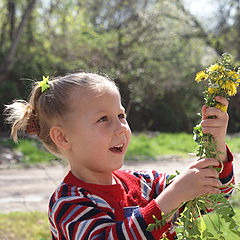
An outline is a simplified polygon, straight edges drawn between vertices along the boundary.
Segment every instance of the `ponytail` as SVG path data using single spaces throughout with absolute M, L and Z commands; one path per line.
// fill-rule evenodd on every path
M 12 104 L 4 106 L 6 107 L 4 113 L 7 117 L 6 118 L 6 122 L 10 124 L 12 126 L 11 131 L 11 136 L 16 143 L 18 140 L 18 133 L 21 132 L 26 132 L 27 127 L 29 118 L 32 114 L 33 110 L 30 104 L 27 102 L 23 100 L 15 100 Z
M 36 108 L 37 102 L 41 94 L 41 88 L 37 85 L 35 85 L 32 90 L 30 97 L 29 102 L 28 102 L 24 100 L 14 100 L 12 104 L 6 105 L 5 106 L 4 115 L 6 115 L 6 122 L 11 125 L 11 135 L 12 139 L 16 142 L 18 142 L 18 135 L 20 132 L 24 134 L 26 132 L 30 134 L 30 135 L 34 134 L 38 136 L 40 133 L 40 128 L 38 118 L 36 112 Z

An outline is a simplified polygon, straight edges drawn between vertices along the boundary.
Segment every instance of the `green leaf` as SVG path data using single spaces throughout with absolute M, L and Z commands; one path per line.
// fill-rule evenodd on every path
M 166 184 L 168 185 L 170 181 L 176 177 L 176 175 L 170 175 L 167 179 Z
M 178 176 L 180 173 L 177 169 L 176 172 Z
M 155 224 L 149 224 L 146 230 L 150 232 L 152 232 L 154 230 L 155 226 Z

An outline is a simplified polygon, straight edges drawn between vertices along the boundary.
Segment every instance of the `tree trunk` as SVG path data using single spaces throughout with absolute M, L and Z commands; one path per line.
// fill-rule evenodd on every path
M 30 0 L 27 7 L 26 8 L 21 21 L 18 27 L 12 42 L 11 46 L 5 59 L 1 65 L 0 68 L 0 81 L 3 80 L 8 73 L 14 65 L 16 63 L 15 59 L 15 55 L 18 44 L 23 31 L 23 29 L 26 23 L 28 18 L 32 11 L 36 2 L 36 0 Z
M 10 0 L 9 0 L 8 5 L 8 9 L 10 21 L 10 30 L 9 34 L 10 36 L 10 40 L 13 41 L 15 30 L 15 5 L 14 1 Z
M 240 6 L 238 6 L 237 11 L 236 27 L 237 32 L 237 36 L 238 36 L 236 40 L 238 43 L 237 55 L 237 59 L 235 59 L 239 61 L 240 59 L 240 45 L 239 47 L 240 39 L 240 24 L 239 26 L 240 22 Z

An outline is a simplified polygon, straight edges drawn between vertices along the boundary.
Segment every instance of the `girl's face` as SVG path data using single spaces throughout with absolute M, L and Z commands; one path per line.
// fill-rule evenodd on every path
M 76 95 L 73 105 L 74 112 L 70 114 L 67 129 L 67 138 L 71 144 L 71 148 L 69 152 L 71 168 L 73 173 L 86 181 L 91 182 L 91 178 L 98 175 L 100 176 L 112 174 L 113 171 L 122 167 L 124 161 L 124 157 L 131 137 L 131 131 L 127 122 L 125 111 L 121 103 L 120 95 L 116 87 L 110 86 L 105 86 L 101 92 L 87 91 L 82 94 L 80 93 Z

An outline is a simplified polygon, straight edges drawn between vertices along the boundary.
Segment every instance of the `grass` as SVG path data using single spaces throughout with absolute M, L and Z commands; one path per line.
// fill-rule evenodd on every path
M 154 158 L 161 155 L 175 155 L 186 156 L 190 152 L 194 152 L 196 145 L 192 138 L 191 134 L 181 133 L 176 134 L 170 133 L 161 133 L 156 135 L 152 137 L 142 133 L 138 135 L 133 135 L 127 151 L 126 159 L 134 159 L 140 156 L 143 158 Z
M 193 139 L 193 135 L 185 133 L 156 133 L 153 135 L 141 133 L 142 134 L 133 134 L 126 156 L 126 160 L 146 160 L 156 158 L 163 155 L 177 155 L 183 157 L 189 157 L 188 153 L 195 153 L 197 146 Z M 6 140 L 1 142 L 1 144 L 10 147 L 14 149 L 14 151 L 21 152 L 23 155 L 21 161 L 26 164 L 45 163 L 51 162 L 53 160 L 57 158 L 46 151 L 42 145 L 39 141 L 35 140 L 24 139 L 17 144 L 10 140 Z M 228 136 L 226 140 L 228 145 L 233 153 L 240 153 L 240 138 Z
M 44 147 L 38 140 L 32 139 L 25 139 L 21 140 L 18 144 L 15 143 L 10 139 L 2 141 L 1 140 L 1 145 L 8 147 L 13 148 L 15 152 L 20 152 L 21 154 L 21 162 L 25 164 L 47 163 L 51 162 L 51 161 L 56 159 L 56 156 L 55 156 L 47 151 Z
M 227 135 L 226 142 L 228 145 L 230 149 L 233 153 L 240 153 L 240 139 L 239 135 L 238 137 L 234 136 L 236 137 L 231 137 L 231 135 L 229 135 L 228 137 Z
M 196 153 L 197 144 L 194 142 L 192 134 L 180 133 L 159 133 L 154 136 L 150 136 L 142 133 L 138 135 L 133 135 L 127 152 L 126 158 L 127 160 L 136 159 L 143 159 L 154 158 L 158 156 L 165 155 L 178 155 L 183 157 L 187 157 L 189 153 Z M 240 152 L 240 138 L 236 137 L 232 137 L 228 136 L 226 141 L 232 152 Z
M 36 212 L 11 212 L 13 213 L 5 214 L 0 214 L 0 239 L 3 240 L 49 240 L 51 239 L 50 230 L 48 223 L 48 218 L 46 213 Z
M 43 148 L 42 143 L 41 145 L 38 141 L 32 140 L 33 141 L 26 140 L 22 140 L 16 148 L 15 147 L 16 151 L 22 152 L 23 156 L 22 161 L 24 163 L 38 163 L 49 162 L 56 158 L 56 157 Z

